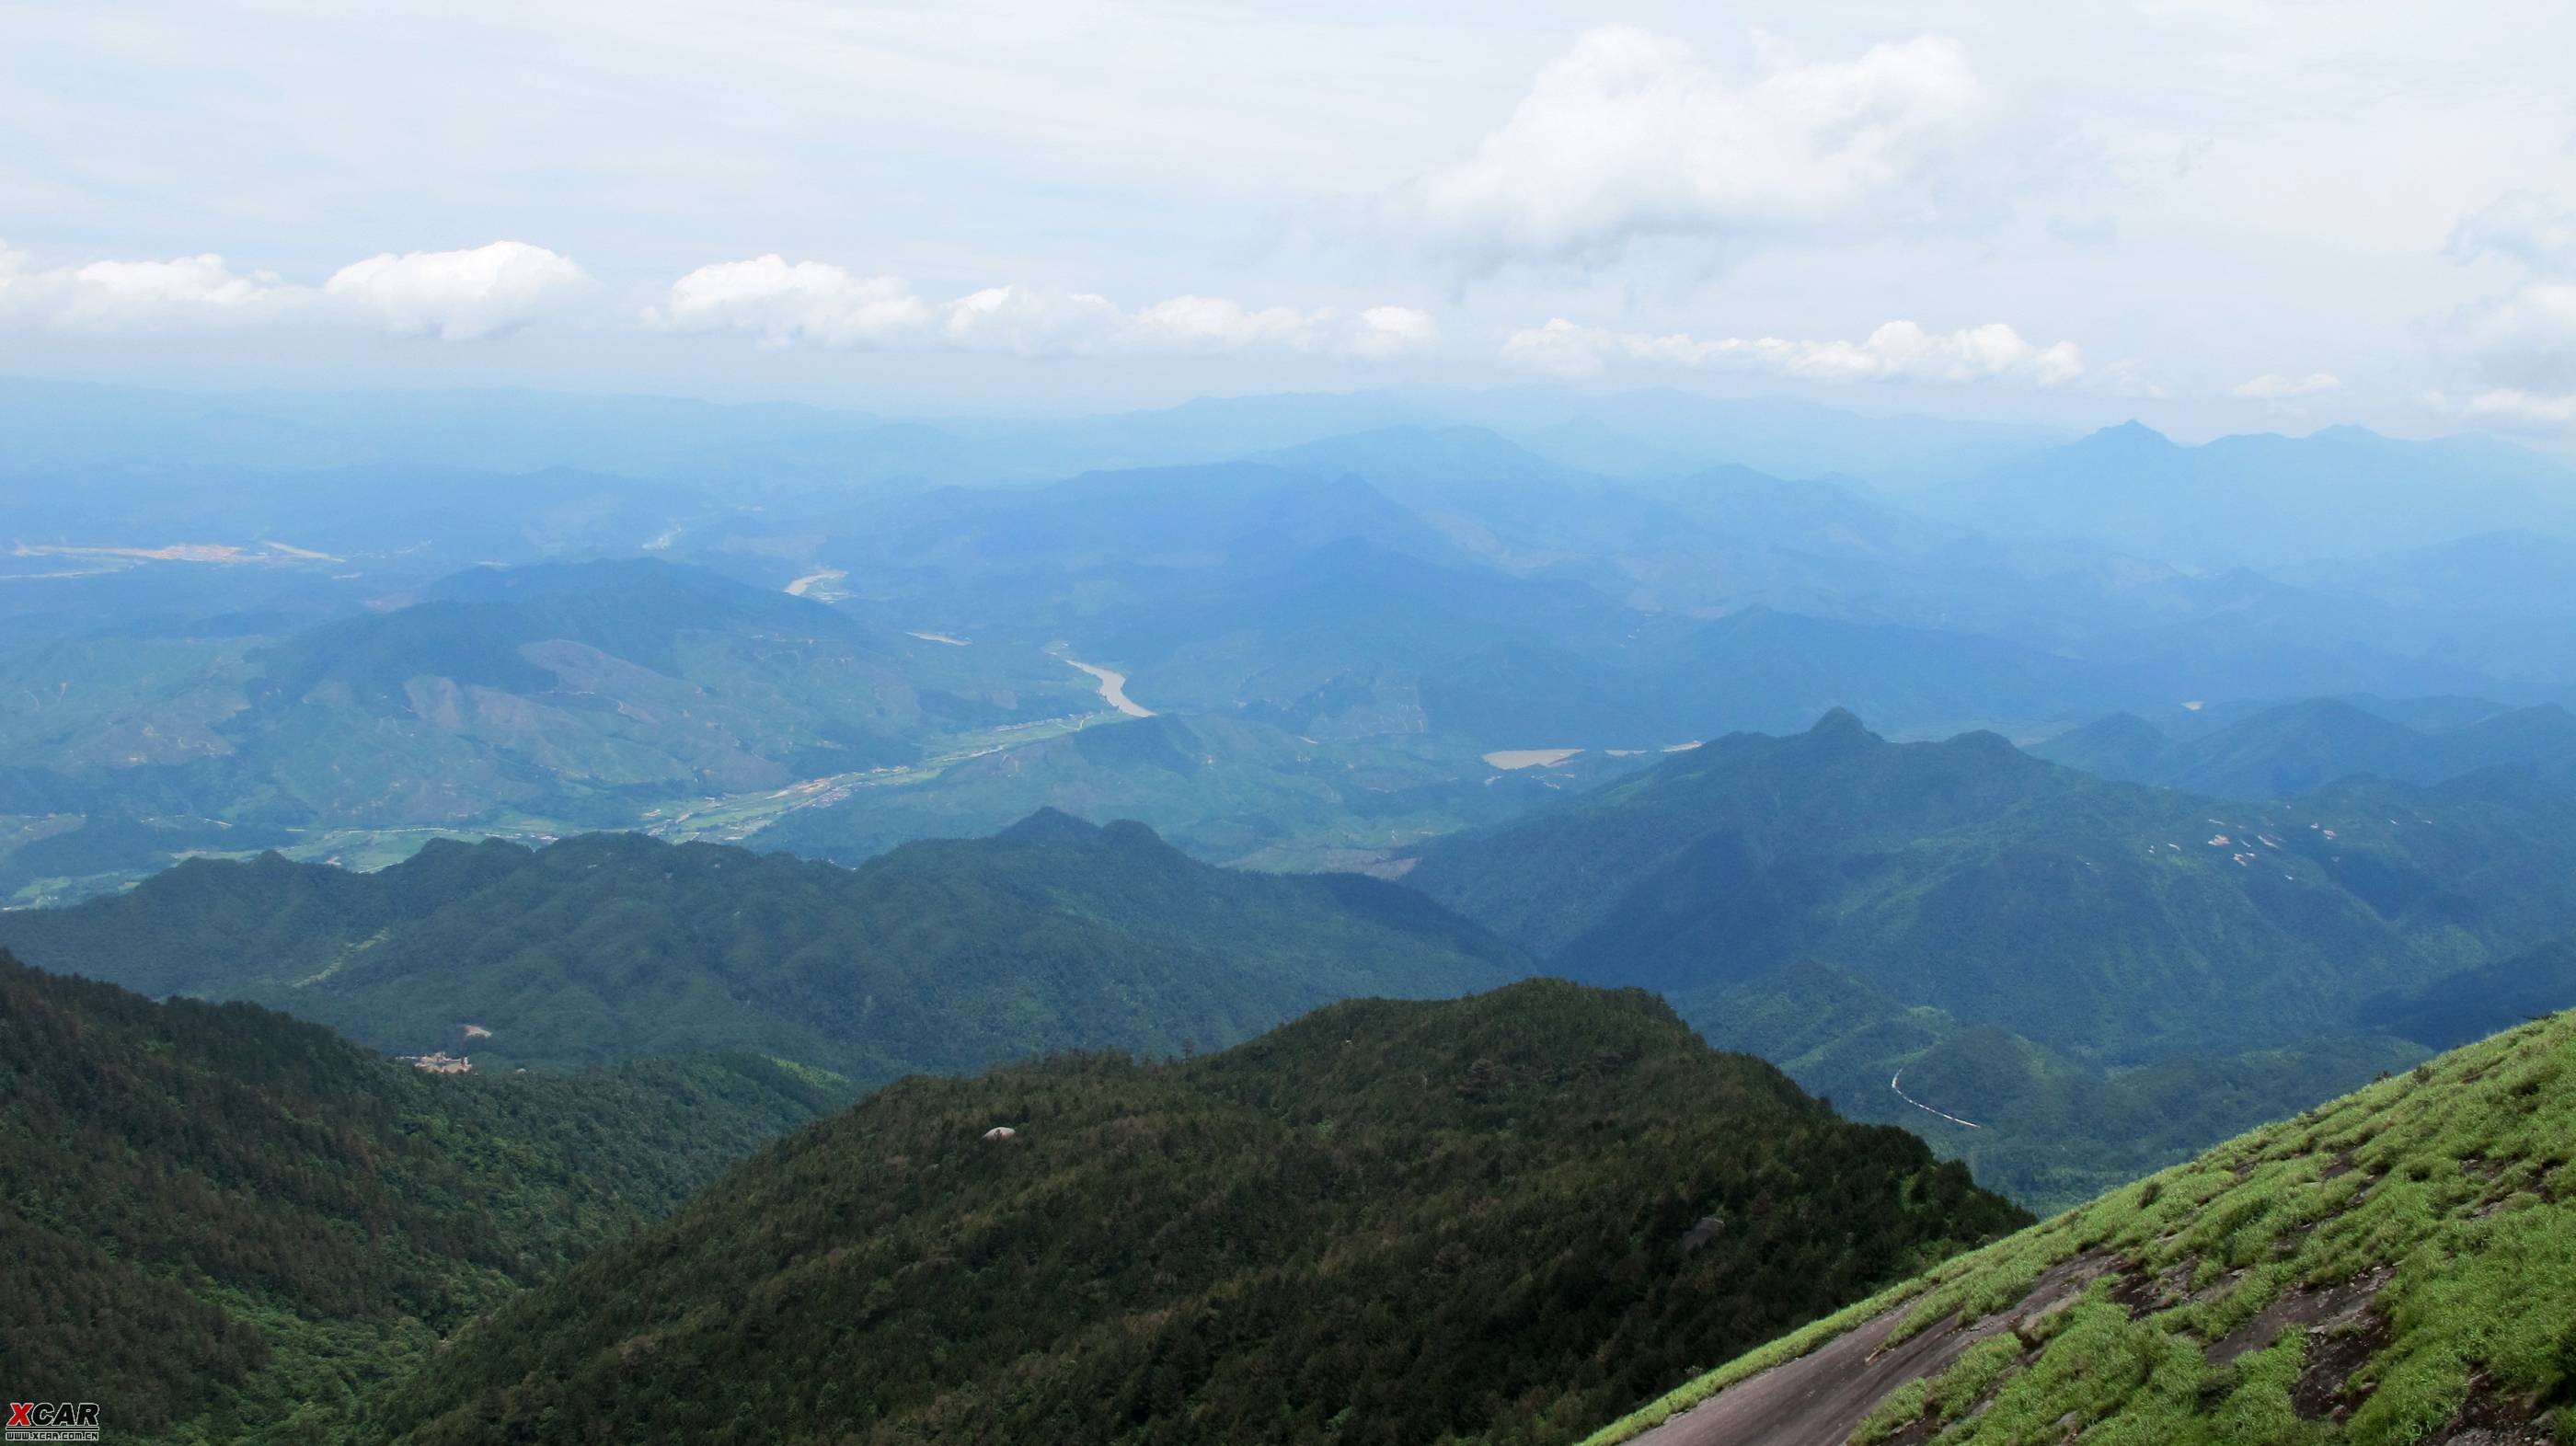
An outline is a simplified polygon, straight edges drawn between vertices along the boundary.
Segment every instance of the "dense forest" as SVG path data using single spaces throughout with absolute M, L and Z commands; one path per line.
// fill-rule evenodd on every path
M 1191 860 L 1136 823 L 1098 827 L 1046 810 L 988 840 L 920 841 L 853 869 L 711 844 L 668 845 L 639 835 L 588 835 L 536 850 L 505 843 L 432 843 L 408 862 L 369 875 L 279 858 L 189 861 L 114 899 L 0 916 L 0 941 L 41 966 L 82 972 L 153 993 L 257 1000 L 328 1024 L 389 1053 L 461 1049 L 470 1024 L 475 1058 L 501 1065 L 591 1065 L 663 1055 L 737 1049 L 793 1059 L 872 1085 L 914 1070 L 963 1071 L 1060 1048 L 1117 1049 L 1157 1056 L 1228 1045 L 1324 1002 L 1358 995 L 1439 996 L 1488 987 L 1531 971 L 1525 955 L 1406 889 L 1358 876 L 1275 876 L 1228 871 Z
M 13 1265 L 0 1279 L 0 1355 L 20 1396 L 106 1402 L 117 1439 L 302 1442 L 336 1440 L 344 1414 L 371 1385 L 416 1360 L 468 1318 L 676 1205 L 762 1141 L 847 1101 L 852 1091 L 837 1079 L 750 1056 L 651 1062 L 586 1074 L 432 1075 L 381 1058 L 322 1029 L 252 1005 L 147 1000 L 111 985 L 45 973 L 0 952 L 0 1147 L 11 1164 L 0 1184 L 0 1246 Z
M 722 1442 L 1560 1442 L 1707 1365 L 2025 1217 L 1900 1131 L 1846 1123 L 1759 1060 L 1711 1052 L 1652 995 L 1535 980 L 1460 1001 L 1337 1004 L 1227 1052 L 1157 1065 L 1098 1055 L 1060 1057 L 967 1080 L 910 1079 L 762 1153 L 678 1215 L 482 1320 L 383 1401 L 372 1427 L 413 1442 L 664 1440 Z

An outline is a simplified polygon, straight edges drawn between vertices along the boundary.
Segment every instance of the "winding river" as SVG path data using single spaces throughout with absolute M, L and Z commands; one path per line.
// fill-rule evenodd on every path
M 1154 716 L 1153 712 L 1134 702 L 1125 692 L 1127 675 L 1072 659 L 1065 659 L 1070 665 L 1094 677 L 1098 682 L 1098 691 L 1103 699 L 1120 712 L 1134 718 L 1146 718 Z

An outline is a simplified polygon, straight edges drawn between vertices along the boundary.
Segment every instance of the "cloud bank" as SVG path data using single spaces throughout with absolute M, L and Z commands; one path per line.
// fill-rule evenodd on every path
M 107 333 L 148 330 L 167 325 L 227 324 L 274 314 L 298 301 L 298 291 L 267 271 L 245 274 L 234 272 L 221 256 L 210 253 L 161 261 L 100 260 L 73 266 L 38 268 L 29 254 L 0 245 L 0 319 L 66 331 Z
M 1232 352 L 1267 347 L 1371 359 L 1395 356 L 1431 344 L 1437 333 L 1429 313 L 1401 306 L 1376 306 L 1347 317 L 1330 309 L 1252 308 L 1230 298 L 1184 294 L 1131 311 L 1098 294 L 1010 284 L 983 288 L 944 302 L 927 301 L 902 277 L 859 275 L 831 263 L 787 260 L 776 254 L 700 267 L 672 284 L 665 300 L 643 312 L 647 326 L 682 333 L 744 332 L 773 347 L 806 341 L 839 348 L 934 344 L 1027 357 L 1124 353 Z
M 1503 361 L 1524 369 L 1573 380 L 1596 375 L 1615 362 L 1687 367 L 1730 367 L 1823 382 L 1929 380 L 1953 382 L 2004 379 L 2045 387 L 2071 381 L 2085 374 L 2080 350 L 2070 341 L 2040 348 L 2002 322 L 1938 334 L 1903 319 L 1882 324 L 1861 341 L 1764 338 L 1698 338 L 1682 333 L 1657 335 L 1581 326 L 1557 317 L 1543 325 L 1513 333 L 1502 346 Z
M 577 264 L 546 249 L 513 240 L 471 249 L 378 256 L 343 267 L 319 287 L 292 284 L 270 271 L 236 272 L 221 256 L 211 253 L 165 260 L 101 260 L 42 269 L 26 254 L 0 245 L 0 321 L 69 333 L 118 334 L 262 324 L 290 319 L 378 328 L 388 334 L 465 341 L 501 336 L 518 329 L 592 282 Z
M 2278 374 L 2260 375 L 2232 388 L 2232 395 L 2253 399 L 2278 400 L 2314 396 L 2338 389 L 2342 384 L 2339 377 L 2320 371 L 2296 378 Z

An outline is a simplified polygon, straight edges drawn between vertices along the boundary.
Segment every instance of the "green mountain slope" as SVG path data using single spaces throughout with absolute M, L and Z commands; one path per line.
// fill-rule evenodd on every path
M 103 1402 L 116 1440 L 313 1441 L 372 1383 L 416 1360 L 465 1319 L 672 1206 L 759 1143 L 848 1100 L 847 1085 L 752 1057 L 642 1064 L 600 1073 L 434 1076 L 382 1059 L 319 1028 L 252 1006 L 150 1001 L 106 984 L 47 974 L 0 953 L 0 1144 L 11 1164 L 0 1190 L 0 1246 L 13 1264 L 0 1288 L 0 1353 L 21 1396 Z
M 501 1064 L 582 1065 L 703 1050 L 749 1050 L 810 1063 L 871 1084 L 916 1070 L 961 1071 L 1050 1050 L 1114 1048 L 1158 1055 L 1229 1044 L 1329 1000 L 1366 994 L 1437 996 L 1484 988 L 1530 971 L 1523 955 L 1409 890 L 1353 875 L 1281 876 L 1231 872 L 1190 860 L 1135 823 L 1098 828 L 1050 810 L 989 839 L 915 842 L 853 870 L 711 844 L 670 845 L 636 835 L 589 835 L 534 851 L 506 843 L 435 843 L 405 863 L 367 876 L 277 859 L 188 862 L 112 900 L 0 916 L 0 939 L 42 965 L 92 974 L 153 993 L 256 1000 L 329 1024 L 390 1053 L 456 1050 L 472 1025 L 475 1057 Z
M 1733 736 L 1509 825 L 1428 845 L 1403 880 L 1530 948 L 1553 970 L 1590 981 L 1654 986 L 1721 1043 L 1758 1049 L 1860 1117 L 1908 1123 L 2031 1202 L 2065 1204 L 2204 1143 L 2420 1057 L 2421 1046 L 2387 1036 L 2363 1003 L 2508 956 L 2576 927 L 2576 806 L 2507 776 L 2483 772 L 2429 789 L 2350 783 L 2277 804 L 2226 803 L 2099 780 L 2028 757 L 1991 734 L 1933 744 L 1890 745 L 1839 714 L 1802 736 Z M 1899 1069 L 1952 1090 L 1940 1097 L 1895 1083 Z
M 1531 948 L 1574 976 L 1681 991 L 1746 981 L 1786 962 L 1819 957 L 1900 999 L 2003 1025 L 2057 1048 L 2134 1062 L 2187 1046 L 2270 1047 L 2348 1021 L 2354 1001 L 2565 932 L 2576 900 L 2562 882 L 2576 862 L 2576 807 L 2479 778 L 2427 791 L 2374 785 L 2322 792 L 2285 804 L 2241 805 L 2103 782 L 2023 756 L 1993 734 L 1969 734 L 1938 744 L 1890 745 L 1840 713 L 1802 736 L 1733 736 L 1519 822 L 1424 848 L 1405 881 Z
M 2460 1050 L 2269 1127 L 1933 1271 L 1726 1368 L 1592 1439 L 1683 1446 L 1770 1439 L 1967 1443 L 2066 1440 L 2155 1443 L 2499 1443 L 2563 1439 L 2564 1406 L 2576 1384 L 2576 1222 L 2569 1142 L 2576 1139 L 2576 1019 L 2562 1014 Z
M 752 1161 L 676 1219 L 482 1321 L 376 1410 L 376 1427 L 413 1442 L 719 1439 L 744 1431 L 775 1442 L 1566 1442 L 1613 1402 L 1636 1399 L 1726 1349 L 1777 1332 L 1901 1267 L 2011 1224 L 2016 1213 L 1899 1132 L 1846 1124 L 1757 1060 L 1711 1052 L 1651 996 L 1534 980 L 1467 1000 L 1338 1004 L 1225 1053 L 1161 1066 L 1077 1056 L 961 1080 L 910 1079 Z

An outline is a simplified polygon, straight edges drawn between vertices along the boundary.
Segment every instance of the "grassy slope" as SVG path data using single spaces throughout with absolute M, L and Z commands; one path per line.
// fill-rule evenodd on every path
M 2113 1264 L 2071 1308 L 1970 1350 L 1948 1373 L 1893 1396 L 1864 1434 L 1953 1443 L 2056 1440 L 2079 1428 L 2085 1441 L 2158 1443 L 2309 1442 L 2403 1443 L 2443 1437 L 2467 1422 L 2526 1422 L 2556 1406 L 2576 1382 L 2576 1101 L 2576 1015 L 2560 1015 L 2496 1036 L 2264 1129 L 1934 1270 L 1793 1339 L 1764 1348 L 1594 1435 L 1586 1446 L 1623 1442 L 1764 1367 L 1797 1356 L 1895 1305 L 1907 1310 L 1900 1333 L 1933 1328 L 1955 1312 L 1967 1323 L 2013 1305 L 2050 1266 L 2096 1251 Z M 2384 1280 L 2367 1312 L 2313 1337 L 2302 1325 L 2270 1328 L 2300 1298 L 2321 1303 Z M 2215 1362 L 2209 1346 L 2250 1327 L 2245 1354 Z

